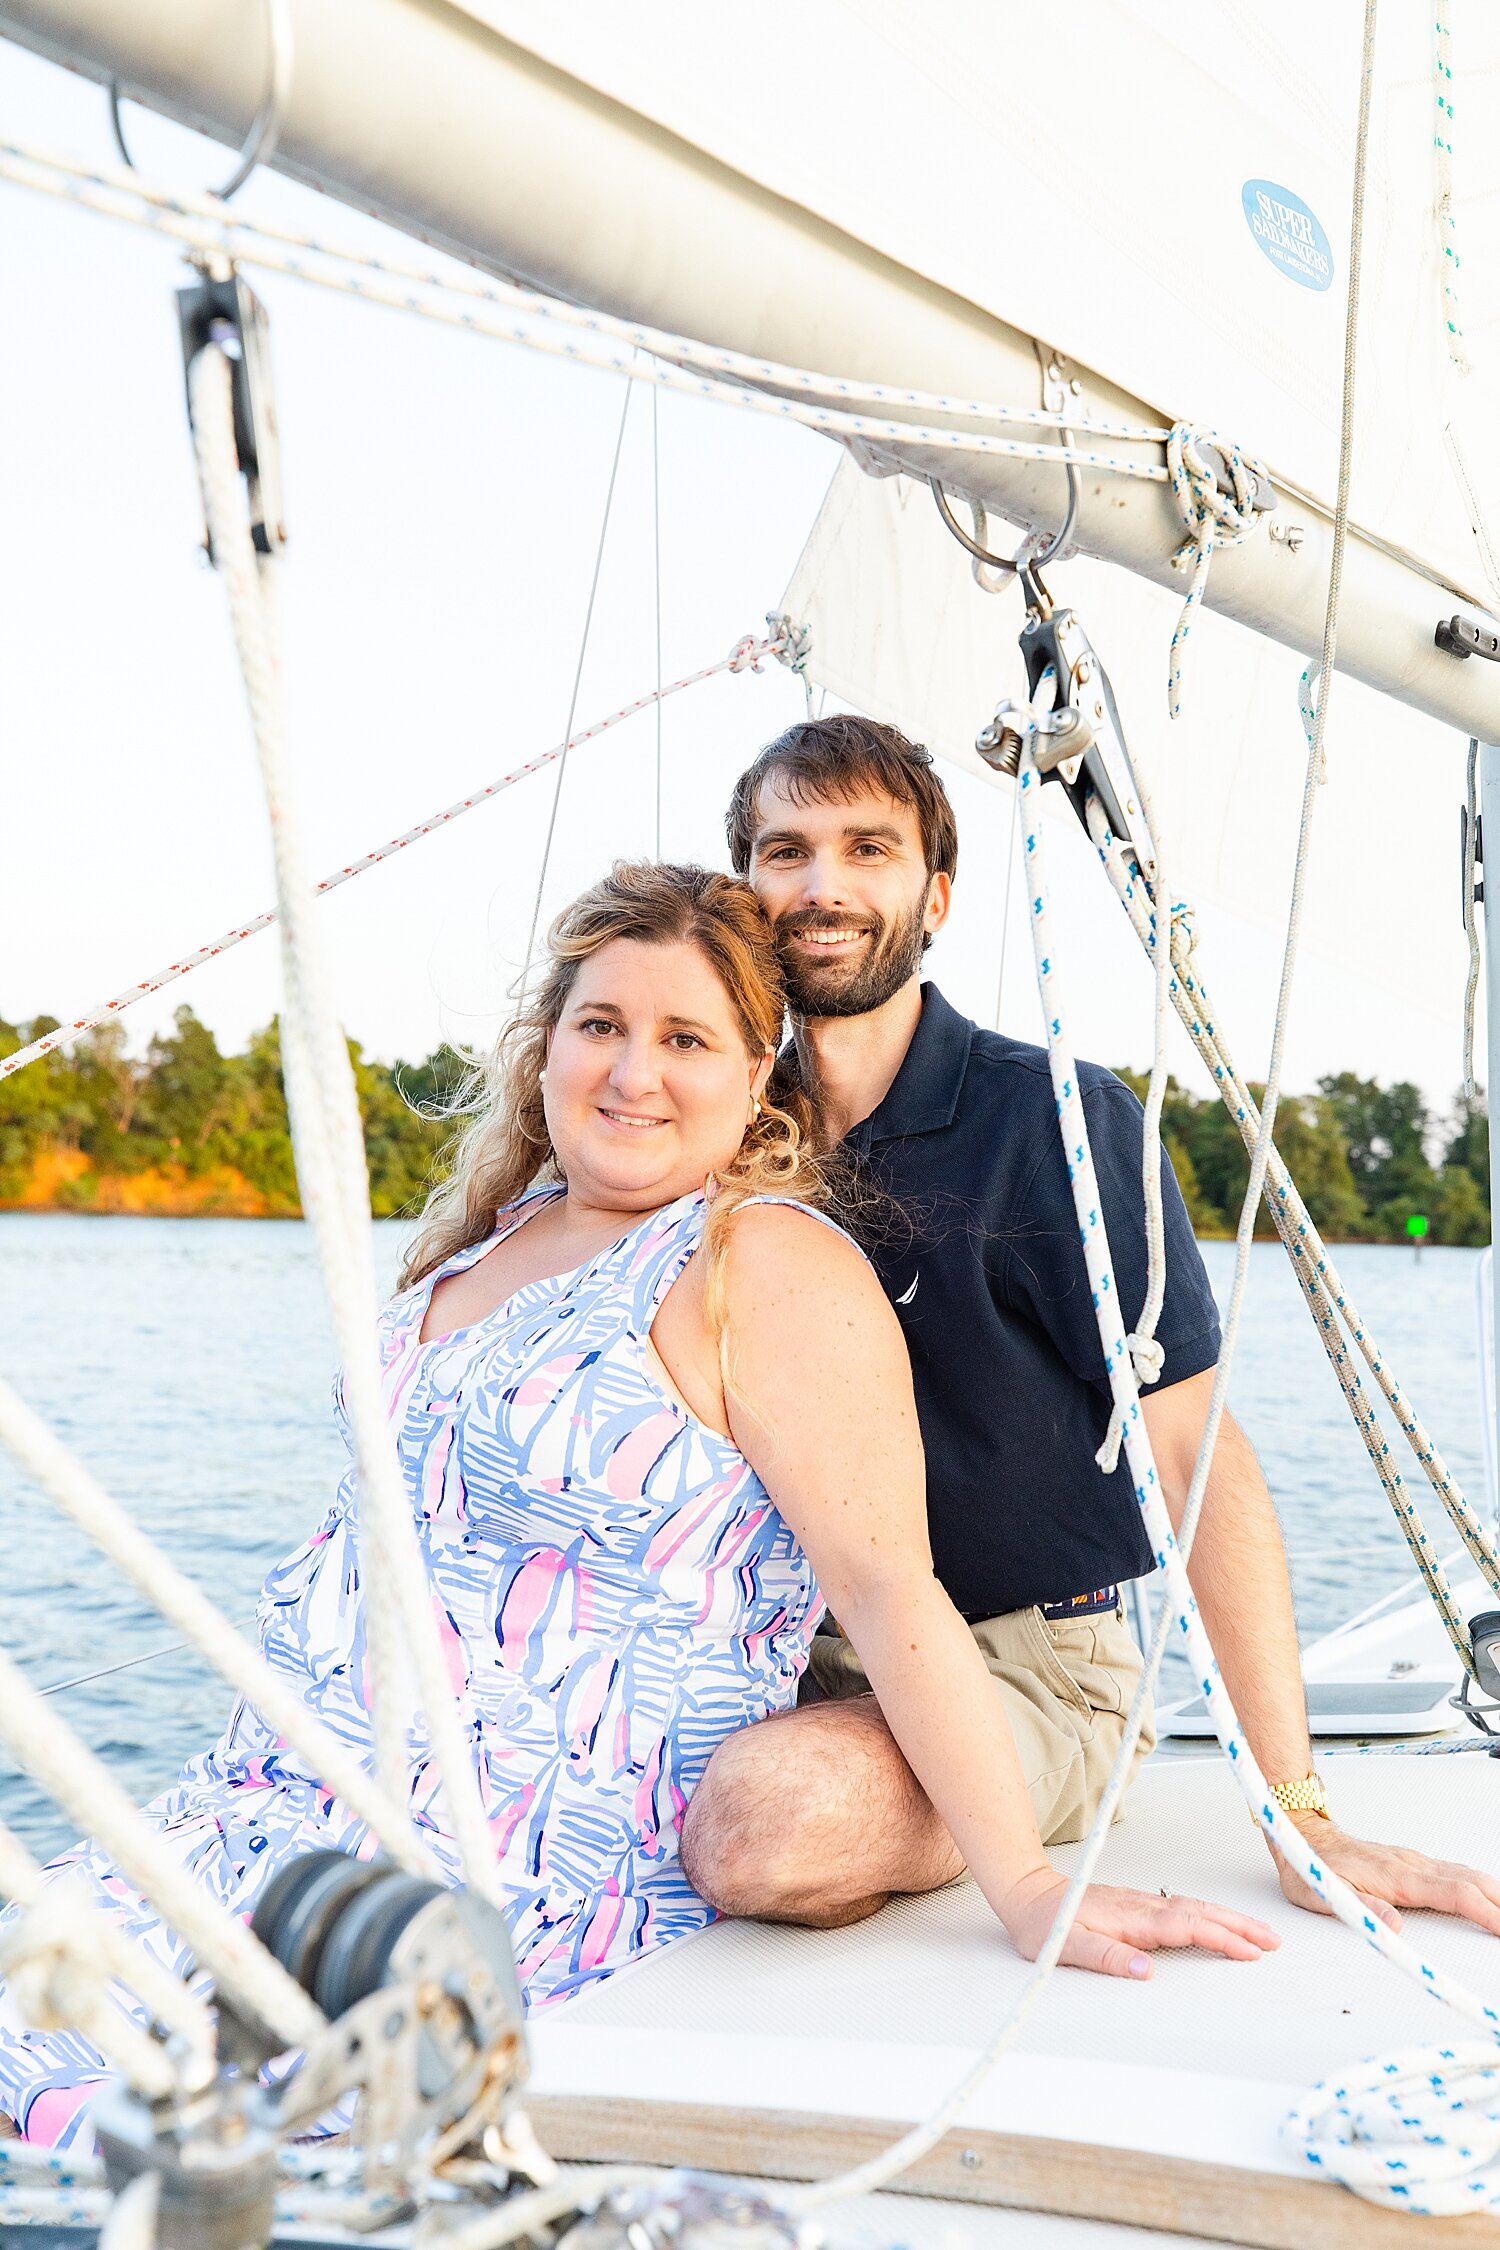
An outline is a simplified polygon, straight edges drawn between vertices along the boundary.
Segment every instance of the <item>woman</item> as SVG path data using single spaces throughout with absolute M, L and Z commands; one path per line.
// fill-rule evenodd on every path
M 677 1863 L 677 1831 L 686 1798 L 726 1734 L 791 1704 L 825 1595 L 859 1653 L 897 1739 L 1015 1942 L 1035 1953 L 1062 1887 L 1042 1852 L 1014 1750 L 982 1658 L 931 1572 L 911 1377 L 898 1326 L 863 1255 L 831 1221 L 803 1095 L 769 1091 L 784 1002 L 770 931 L 747 884 L 692 868 L 620 865 L 557 920 L 546 978 L 501 1042 L 485 1098 L 426 1217 L 381 1331 L 386 1397 L 472 1738 L 522 1984 L 530 2006 L 560 1999 L 711 1918 Z M 369 1854 L 369 1837 L 242 1703 L 221 1740 L 151 1810 L 187 1866 L 237 1912 L 249 1912 L 271 1870 L 309 1847 Z M 351 1470 L 319 1532 L 268 1578 L 260 1612 L 263 1651 L 315 1711 L 365 1754 L 370 1750 Z M 81 2037 L 29 2035 L 0 2001 L 0 2102 L 35 2140 L 69 2141 L 103 2066 Z M 187 1956 L 95 1849 L 83 1845 L 66 1859 L 161 1958 L 183 1968 Z M 411 1800 L 433 1850 L 457 1877 L 440 1795 L 419 1764 Z

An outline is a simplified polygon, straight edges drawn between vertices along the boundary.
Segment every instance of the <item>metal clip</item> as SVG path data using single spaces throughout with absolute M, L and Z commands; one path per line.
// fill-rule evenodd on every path
M 223 277 L 203 273 L 201 280 L 177 292 L 185 375 L 206 345 L 217 343 L 231 363 L 235 442 L 240 468 L 247 483 L 253 543 L 259 554 L 278 556 L 286 542 L 281 489 L 279 442 L 269 351 L 269 323 L 263 306 L 237 272 Z
M 1456 613 L 1450 618 L 1440 620 L 1434 632 L 1434 645 L 1449 655 L 1462 660 L 1475 655 L 1493 662 L 1500 661 L 1500 637 L 1494 630 Z

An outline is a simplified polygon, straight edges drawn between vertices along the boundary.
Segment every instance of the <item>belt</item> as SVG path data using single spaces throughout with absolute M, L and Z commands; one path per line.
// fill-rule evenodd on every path
M 1110 1585 L 1060 1602 L 1039 1605 L 1042 1617 L 1049 1621 L 1062 1621 L 1115 1610 L 1121 1602 L 1118 1585 Z
M 1065 1600 L 1037 1605 L 1041 1616 L 1048 1621 L 1059 1622 L 1115 1610 L 1120 1604 L 1119 1585 L 1110 1585 Z M 985 1623 L 995 1612 L 963 1613 L 964 1622 L 972 1626 Z

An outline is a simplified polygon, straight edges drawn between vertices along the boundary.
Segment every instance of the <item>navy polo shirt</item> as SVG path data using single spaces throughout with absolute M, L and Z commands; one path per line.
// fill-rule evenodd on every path
M 1125 1460 L 1107 1476 L 1093 1458 L 1108 1429 L 1111 1397 L 1065 1164 L 1045 1049 L 983 1029 L 956 1012 L 928 982 L 918 1029 L 886 1098 L 844 1141 L 866 1190 L 851 1220 L 900 1320 L 909 1350 L 926 1459 L 929 1520 L 936 1574 L 961 1612 L 975 1618 L 1053 1602 L 1147 1573 L 1154 1565 Z M 1133 1326 L 1146 1294 L 1141 1103 L 1112 1072 L 1084 1062 L 1078 1074 L 1122 1313 Z M 1156 1334 L 1164 1349 L 1162 1389 L 1214 1365 L 1220 1344 L 1216 1307 L 1171 1164 L 1163 1160 L 1167 1291 Z

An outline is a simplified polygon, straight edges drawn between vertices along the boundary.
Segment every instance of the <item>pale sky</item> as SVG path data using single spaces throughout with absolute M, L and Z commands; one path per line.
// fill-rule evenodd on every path
M 0 1014 L 73 1013 L 256 912 L 272 895 L 263 812 L 220 588 L 203 560 L 172 292 L 187 276 L 172 245 L 136 230 L 0 184 L 0 697 L 7 845 L 0 899 Z M 270 312 L 290 541 L 282 599 L 292 720 L 311 860 L 324 873 L 549 745 L 563 733 L 624 383 L 270 276 L 250 275 Z M 809 431 L 635 386 L 577 719 L 584 725 L 653 685 L 652 402 L 659 416 L 663 677 L 713 662 L 776 607 L 840 456 Z M 523 952 L 554 781 L 545 771 L 323 904 L 340 1005 L 351 1033 L 385 1058 L 492 1033 Z M 1416 1078 L 1445 1103 L 1459 1077 L 1456 837 L 1420 910 L 1451 925 L 1441 980 L 1421 1002 L 1384 991 L 1378 975 L 1310 955 L 1299 984 L 1287 1083 L 1341 1067 Z M 665 854 L 723 863 L 721 810 L 735 772 L 764 739 L 803 713 L 802 686 L 774 663 L 763 675 L 721 679 L 667 704 L 663 725 Z M 1068 936 L 1080 1051 L 1117 1064 L 1149 1058 L 1149 981 L 1081 837 L 1055 823 L 1059 923 Z M 553 911 L 616 855 L 652 851 L 656 722 L 648 715 L 572 754 L 543 911 Z M 995 1017 L 1010 799 L 966 773 L 949 773 L 963 847 L 955 917 L 931 961 L 950 998 L 987 1022 Z M 104 93 L 0 42 L 0 116 L 18 135 L 112 159 Z M 276 941 L 264 935 L 131 1011 L 138 1042 L 188 1001 L 231 1048 L 277 1007 Z M 1273 933 L 1223 913 L 1207 929 L 1220 1005 L 1244 1067 L 1263 1074 L 1279 958 Z M 131 136 L 143 169 L 194 187 L 223 176 L 225 152 L 131 109 Z M 272 176 L 258 176 L 240 202 L 359 244 L 381 239 L 378 226 Z M 1011 900 L 1002 1021 L 1021 1037 L 1041 1035 L 1020 884 Z M 1458 820 L 1452 760 L 1431 818 L 1445 839 Z M 1198 1065 L 1179 1039 L 1174 1067 L 1199 1087 Z M 1267 874 L 1284 897 L 1291 861 Z

